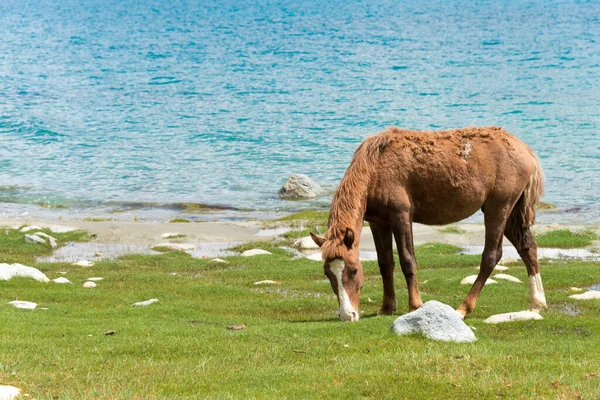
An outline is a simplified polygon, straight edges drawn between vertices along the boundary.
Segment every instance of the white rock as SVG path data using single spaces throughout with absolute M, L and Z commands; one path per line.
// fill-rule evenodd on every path
M 396 319 L 393 324 L 391 330 L 398 335 L 413 334 L 419 334 L 433 340 L 460 342 L 472 342 L 477 340 L 473 332 L 464 322 L 458 313 L 451 307 L 442 303 L 433 300 L 425 303 L 422 307 L 417 310 L 402 316 Z
M 500 263 L 504 264 L 507 263 L 511 263 L 518 262 L 519 260 L 519 259 L 511 257 L 503 257 L 500 261 Z
M 64 277 L 60 277 L 53 280 L 53 282 L 63 284 L 69 283 L 69 284 L 73 283 L 66 278 Z
M 227 263 L 229 262 L 223 259 L 217 258 L 215 258 L 210 260 L 211 262 L 220 263 Z
M 20 232 L 28 232 L 32 230 L 38 230 L 42 229 L 41 227 L 37 226 L 33 225 L 35 226 L 26 226 L 20 229 Z
M 477 275 L 470 275 L 463 279 L 460 283 L 462 285 L 467 285 L 471 284 L 472 285 L 475 281 L 477 277 Z M 498 282 L 493 279 L 489 278 L 488 278 L 484 285 L 490 284 L 494 284 Z
M 86 260 L 80 260 L 76 262 L 71 265 L 85 267 L 90 267 L 94 265 L 94 263 L 90 261 Z
M 579 300 L 583 300 L 600 299 L 600 291 L 594 290 L 590 290 L 584 293 L 574 295 L 570 295 L 569 298 L 571 298 Z
M 36 232 L 34 235 L 44 238 L 47 238 L 52 248 L 56 248 L 58 246 L 57 242 L 55 238 L 45 233 L 41 232 Z
M 14 277 L 20 277 L 31 278 L 41 282 L 50 282 L 50 279 L 43 273 L 37 269 L 32 267 L 25 266 L 17 263 L 11 264 L 0 263 L 0 280 L 9 280 Z
M 89 281 L 100 281 L 104 279 L 103 277 L 92 277 L 87 279 Z
M 500 279 L 518 283 L 522 283 L 523 282 L 519 279 L 513 276 L 506 274 L 497 274 L 493 276 L 496 279 Z
M 55 225 L 50 225 L 52 226 L 48 226 L 48 228 L 51 232 L 56 233 L 66 233 L 71 232 L 76 230 L 76 228 L 63 226 Z
M 84 289 L 85 288 L 95 288 L 97 286 L 95 282 L 89 281 L 88 281 L 83 284 Z
M 134 307 L 143 306 L 147 306 L 156 302 L 160 302 L 159 301 L 158 299 L 148 299 L 150 300 L 139 302 L 137 302 L 132 305 Z
M 259 281 L 254 283 L 254 285 L 273 284 L 275 284 L 279 283 L 273 280 L 262 280 L 264 281 Z
M 308 176 L 301 174 L 292 174 L 281 188 L 279 192 L 279 197 L 285 199 L 302 199 L 313 198 L 323 192 L 322 187 L 308 177 Z
M 317 252 L 317 253 L 312 254 L 306 257 L 306 259 L 310 259 L 309 260 L 322 262 L 323 261 L 321 252 Z
M 32 302 L 16 300 L 8 303 L 12 305 L 17 308 L 23 309 L 27 309 L 32 310 L 36 308 L 37 304 Z
M 508 267 L 501 265 L 497 265 L 494 269 L 494 271 L 505 271 L 509 269 Z M 475 268 L 475 269 L 479 270 L 480 268 L 479 266 Z
M 165 233 L 161 235 L 161 238 L 178 238 L 187 235 L 185 235 L 178 233 Z
M 304 237 L 297 239 L 294 243 L 294 245 L 300 249 L 318 249 L 319 247 L 313 240 L 310 236 L 306 236 L 308 237 Z
M 1 385 L 0 386 L 0 400 L 13 400 L 18 396 L 20 395 L 21 391 L 22 390 L 13 386 Z
M 36 235 L 25 234 L 25 240 L 30 243 L 38 243 L 45 244 L 46 242 L 44 239 Z
M 583 291 L 583 289 L 578 287 L 571 287 L 570 290 L 573 291 Z
M 484 322 L 490 324 L 496 324 L 500 323 L 517 321 L 534 320 L 542 320 L 543 318 L 539 313 L 531 311 L 521 311 L 519 312 L 515 312 L 500 314 L 493 315 L 487 318 Z
M 192 244 L 174 243 L 161 243 L 154 246 L 155 247 L 163 247 L 176 251 L 182 251 L 193 250 L 197 247 L 196 246 Z
M 272 253 L 262 249 L 252 249 L 250 250 L 245 251 L 240 255 L 246 257 L 260 255 L 267 255 Z

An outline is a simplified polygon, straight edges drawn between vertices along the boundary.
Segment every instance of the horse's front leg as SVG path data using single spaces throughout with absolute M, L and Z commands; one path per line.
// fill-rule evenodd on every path
M 376 248 L 379 267 L 383 283 L 383 300 L 379 315 L 392 315 L 397 307 L 394 284 L 394 263 L 392 241 L 392 231 L 389 226 L 379 225 L 374 223 L 370 223 L 370 227 L 373 234 L 374 243 Z
M 408 213 L 402 213 L 394 221 L 393 232 L 395 237 L 399 255 L 401 267 L 407 284 L 408 294 L 408 308 L 409 312 L 415 311 L 423 305 L 418 287 L 416 271 L 416 262 L 414 250 L 411 219 Z

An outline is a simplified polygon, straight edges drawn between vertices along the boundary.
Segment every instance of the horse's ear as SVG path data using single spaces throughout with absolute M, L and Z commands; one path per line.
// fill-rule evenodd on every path
M 347 228 L 346 231 L 344 238 L 344 243 L 348 249 L 351 249 L 355 239 L 355 236 L 353 231 L 351 228 Z
M 310 231 L 310 235 L 314 242 L 320 247 L 322 247 L 322 246 L 326 240 L 324 237 L 317 235 L 311 232 Z

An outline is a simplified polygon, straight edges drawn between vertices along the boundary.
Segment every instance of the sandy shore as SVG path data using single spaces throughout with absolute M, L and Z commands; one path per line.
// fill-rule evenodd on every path
M 66 221 L 19 218 L 0 218 L 0 226 L 9 227 L 28 225 L 33 225 L 42 227 L 57 226 L 64 226 L 87 231 L 94 236 L 92 243 L 146 246 L 152 246 L 169 241 L 162 236 L 167 233 L 186 235 L 176 240 L 180 242 L 199 244 L 216 243 L 231 243 L 248 242 L 269 239 L 274 237 L 282 231 L 275 229 L 266 229 L 264 223 L 259 221 L 239 222 L 207 222 L 185 223 L 152 222 L 108 221 L 97 222 L 77 220 Z M 460 233 L 448 233 L 442 232 L 444 227 L 436 227 L 414 224 L 414 244 L 418 245 L 429 242 L 439 242 L 463 246 L 476 246 L 483 245 L 484 231 L 484 224 L 470 223 L 454 224 L 464 232 Z M 600 234 L 600 225 L 573 225 L 539 224 L 534 227 L 534 231 L 540 233 L 553 229 L 564 228 L 573 230 L 592 229 Z M 370 229 L 364 228 L 361 237 L 361 250 L 375 251 Z M 595 242 L 594 247 L 600 248 L 599 244 Z

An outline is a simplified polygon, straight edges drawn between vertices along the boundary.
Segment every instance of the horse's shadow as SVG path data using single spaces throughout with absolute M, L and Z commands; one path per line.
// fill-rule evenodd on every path
M 340 322 L 339 318 L 333 317 L 324 317 L 326 318 L 311 319 L 289 320 L 288 321 L 288 322 L 295 323 L 307 323 L 328 322 L 332 323 L 335 322 Z M 377 313 L 371 313 L 367 314 L 363 314 L 360 319 L 367 319 L 377 317 L 379 317 Z

